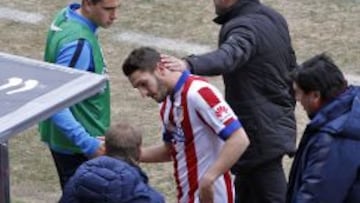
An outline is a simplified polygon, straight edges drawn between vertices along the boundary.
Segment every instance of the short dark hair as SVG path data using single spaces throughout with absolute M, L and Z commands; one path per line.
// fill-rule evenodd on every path
M 110 128 L 105 134 L 105 139 L 106 155 L 113 157 L 121 158 L 128 162 L 137 161 L 140 156 L 139 151 L 142 141 L 142 137 L 140 132 L 133 127 L 127 123 L 117 123 Z
M 320 91 L 321 99 L 325 101 L 329 100 L 335 97 L 344 90 L 347 86 L 347 82 L 343 74 L 339 68 L 335 64 L 331 58 L 324 53 L 312 57 L 301 65 L 292 73 L 292 77 L 294 81 L 297 85 L 304 93 L 308 93 L 312 91 Z
M 157 64 L 160 60 L 160 53 L 158 52 L 154 49 L 149 47 L 139 47 L 141 48 L 134 49 L 125 60 L 122 67 L 123 69 L 123 73 L 127 76 L 129 76 L 134 72 L 138 70 L 144 71 L 148 71 L 153 72 L 155 69 Z

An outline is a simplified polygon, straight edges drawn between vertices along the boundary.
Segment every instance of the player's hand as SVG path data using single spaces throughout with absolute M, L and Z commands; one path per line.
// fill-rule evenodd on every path
M 98 136 L 100 137 L 95 137 L 102 142 L 105 142 L 105 136 Z
M 90 157 L 93 158 L 100 156 L 105 155 L 106 151 L 105 144 L 104 139 L 105 141 L 105 137 L 103 136 L 96 138 L 100 140 L 100 144 L 98 148 L 95 153 Z
M 214 197 L 213 184 L 214 180 L 211 178 L 206 176 L 206 173 L 201 179 L 199 185 L 199 197 L 200 203 L 214 203 Z
M 166 68 L 173 71 L 177 71 L 181 72 L 187 69 L 188 69 L 188 65 L 186 61 L 169 55 L 161 54 L 161 64 Z

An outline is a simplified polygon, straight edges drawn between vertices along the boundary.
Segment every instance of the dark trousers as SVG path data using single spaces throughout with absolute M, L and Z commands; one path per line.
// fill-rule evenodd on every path
M 282 160 L 283 159 L 279 158 L 274 160 L 255 168 L 255 169 L 248 173 L 244 174 L 236 175 L 235 180 L 235 202 L 238 203 L 283 203 L 285 202 L 287 187 L 286 179 L 282 165 Z
M 56 167 L 60 182 L 62 191 L 67 182 L 77 169 L 82 163 L 88 160 L 88 158 L 82 154 L 72 154 L 72 155 L 56 152 L 50 149 Z

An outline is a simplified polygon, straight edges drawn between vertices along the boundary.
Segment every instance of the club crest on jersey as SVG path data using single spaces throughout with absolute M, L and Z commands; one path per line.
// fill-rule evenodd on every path
M 217 105 L 213 107 L 213 108 L 215 112 L 216 117 L 222 122 L 226 122 L 225 121 L 232 117 L 231 111 L 228 106 L 225 105 L 220 103 L 220 104 Z
M 167 133 L 165 134 L 169 137 L 167 138 L 170 139 L 172 143 L 181 142 L 185 142 L 185 136 L 183 131 L 181 127 L 176 126 L 170 123 L 166 124 L 165 126 Z

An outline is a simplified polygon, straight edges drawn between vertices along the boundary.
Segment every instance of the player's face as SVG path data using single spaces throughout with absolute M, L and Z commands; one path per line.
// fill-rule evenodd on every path
M 159 103 L 163 102 L 168 94 L 168 91 L 165 85 L 156 75 L 156 73 L 152 73 L 147 71 L 141 71 L 137 70 L 129 76 L 129 79 L 134 88 L 137 88 L 142 96 L 145 97 L 150 97 Z
M 120 1 L 118 0 L 103 0 L 95 4 L 92 3 L 91 0 L 88 0 L 88 4 L 86 4 L 87 8 L 88 9 L 90 14 L 89 18 L 96 24 L 101 27 L 106 28 L 113 24 L 113 23 L 117 17 L 117 11 L 120 6 Z

